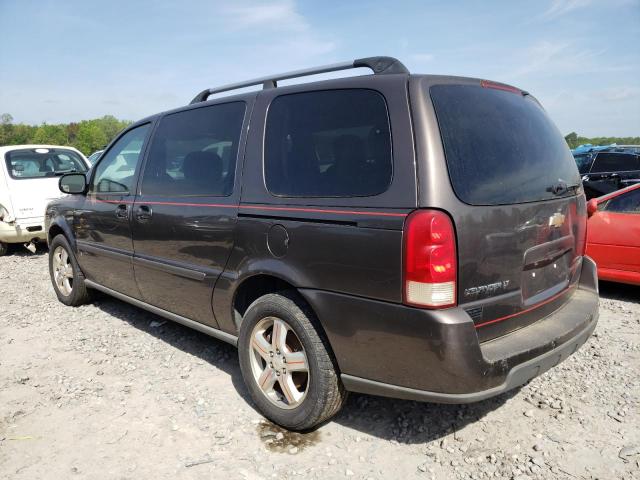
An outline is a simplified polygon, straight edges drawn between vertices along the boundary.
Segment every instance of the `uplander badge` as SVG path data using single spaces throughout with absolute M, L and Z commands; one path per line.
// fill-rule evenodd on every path
M 474 296 L 490 294 L 496 293 L 500 291 L 506 290 L 506 289 L 510 283 L 510 280 L 506 280 L 502 281 L 484 285 L 475 287 L 471 287 L 464 290 L 464 296 Z

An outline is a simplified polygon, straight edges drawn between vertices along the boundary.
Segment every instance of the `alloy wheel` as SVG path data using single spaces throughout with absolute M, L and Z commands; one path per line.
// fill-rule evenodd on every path
M 275 405 L 284 409 L 291 409 L 300 405 L 304 399 L 309 388 L 310 374 L 307 356 L 301 342 L 293 330 L 284 320 L 274 317 L 267 317 L 258 322 L 252 331 L 250 349 L 250 360 L 253 376 L 262 393 Z
M 73 267 L 68 252 L 61 246 L 57 246 L 52 255 L 54 280 L 58 290 L 65 296 L 70 296 L 73 290 Z

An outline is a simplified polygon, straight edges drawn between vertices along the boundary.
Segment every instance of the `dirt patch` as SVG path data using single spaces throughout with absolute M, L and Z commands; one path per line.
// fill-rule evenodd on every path
M 267 421 L 263 421 L 258 424 L 257 431 L 265 446 L 270 452 L 296 454 L 308 447 L 318 444 L 320 440 L 320 431 L 317 430 L 306 433 L 301 433 L 291 432 L 279 426 Z

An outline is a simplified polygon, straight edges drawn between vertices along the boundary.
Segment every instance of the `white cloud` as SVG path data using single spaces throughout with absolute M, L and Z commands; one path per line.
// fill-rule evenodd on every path
M 557 18 L 573 11 L 587 6 L 591 4 L 591 0 L 551 0 L 549 7 L 542 15 L 542 19 L 551 20 Z
M 425 63 L 430 62 L 434 59 L 434 55 L 433 54 L 425 53 L 415 53 L 410 55 L 411 60 L 418 62 Z
M 553 20 L 558 18 L 567 14 L 592 5 L 598 5 L 605 8 L 612 9 L 633 6 L 631 7 L 636 7 L 640 6 L 640 2 L 637 0 L 551 0 L 549 6 L 545 12 L 541 14 L 538 18 L 544 20 Z
M 229 24 L 232 28 L 243 29 L 257 27 L 301 32 L 309 30 L 309 25 L 303 16 L 296 11 L 295 3 L 291 0 L 283 0 L 266 4 L 260 4 L 236 5 L 225 8 L 224 11 L 229 17 Z
M 629 66 L 622 65 L 613 67 L 597 63 L 606 50 L 577 49 L 573 43 L 569 42 L 541 40 L 522 52 L 518 52 L 517 64 L 521 65 L 504 76 L 513 79 L 535 75 L 550 76 L 571 74 L 581 72 L 586 73 L 594 71 L 603 72 L 624 71 L 629 70 Z
M 601 98 L 607 102 L 611 102 L 626 101 L 636 97 L 640 94 L 640 89 L 635 87 L 623 86 L 624 87 L 607 88 L 596 92 L 595 96 Z
M 523 65 L 514 71 L 510 76 L 513 77 L 521 77 L 526 75 L 543 69 L 548 68 L 549 64 L 562 58 L 562 53 L 567 51 L 568 44 L 557 43 L 546 41 L 540 41 L 528 49 L 525 54 Z
M 256 33 L 262 37 L 269 34 L 269 40 L 264 42 L 239 42 L 235 47 L 252 59 L 252 65 L 256 70 L 258 75 L 280 68 L 285 70 L 289 69 L 291 64 L 300 65 L 310 62 L 314 63 L 314 58 L 326 56 L 337 49 L 337 38 L 328 38 L 315 29 L 307 19 L 300 13 L 294 0 L 277 0 L 263 3 L 257 3 L 253 1 L 249 3 L 239 2 L 222 9 L 225 27 L 230 32 L 243 35 Z M 274 29 L 276 37 L 272 37 Z

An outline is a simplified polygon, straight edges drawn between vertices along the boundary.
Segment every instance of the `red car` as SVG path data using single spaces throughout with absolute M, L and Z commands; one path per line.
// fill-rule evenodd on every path
M 587 235 L 587 255 L 594 259 L 597 265 L 599 279 L 637 285 L 640 285 L 640 183 L 600 197 L 589 200 L 587 206 L 589 217 Z

